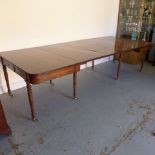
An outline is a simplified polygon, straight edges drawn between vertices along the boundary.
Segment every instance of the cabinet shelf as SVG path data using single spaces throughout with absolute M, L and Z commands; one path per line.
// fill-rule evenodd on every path
M 140 19 L 150 19 L 155 20 L 155 17 L 142 17 L 132 16 L 134 15 L 130 16 L 120 16 L 122 15 L 118 16 L 121 18 L 125 18 L 125 19 L 133 17 L 133 18 Z

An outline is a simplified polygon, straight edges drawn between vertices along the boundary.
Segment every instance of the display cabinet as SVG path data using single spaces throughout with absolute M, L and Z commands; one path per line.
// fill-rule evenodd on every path
M 153 25 L 155 22 L 155 0 L 120 0 L 119 12 L 118 17 L 117 36 L 118 37 L 125 37 L 130 38 L 133 40 L 140 39 L 146 41 L 151 41 L 151 34 L 153 26 Z M 135 64 L 140 63 L 141 60 L 143 56 L 142 54 L 132 51 L 134 52 L 132 52 L 124 57 L 123 56 L 123 61 L 131 64 Z

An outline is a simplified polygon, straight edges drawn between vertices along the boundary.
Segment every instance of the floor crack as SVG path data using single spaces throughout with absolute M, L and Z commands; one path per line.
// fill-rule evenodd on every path
M 106 149 L 105 149 L 102 151 L 101 151 L 100 155 L 111 155 L 119 146 L 120 148 L 120 145 L 130 138 L 133 138 L 134 134 L 135 136 L 138 130 L 141 131 L 143 131 L 144 128 L 148 122 L 148 121 L 152 120 L 151 117 L 154 113 L 155 112 L 155 108 L 153 108 L 153 109 L 149 111 L 144 115 L 143 116 L 142 120 L 137 122 L 135 126 L 131 128 L 128 128 L 124 134 L 118 139 L 117 140 L 115 144 L 114 144 L 110 147 L 106 147 Z

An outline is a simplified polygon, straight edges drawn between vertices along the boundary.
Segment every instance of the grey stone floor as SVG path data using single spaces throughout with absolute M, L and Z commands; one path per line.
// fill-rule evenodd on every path
M 71 75 L 54 80 L 54 88 L 48 82 L 38 85 L 33 86 L 34 97 L 36 105 L 37 114 L 39 121 L 35 122 L 31 122 L 30 111 L 27 96 L 26 88 L 23 88 L 13 91 L 14 96 L 12 99 L 6 94 L 1 95 L 1 97 L 8 121 L 12 129 L 13 135 L 10 137 L 0 137 L 0 155 L 155 155 L 155 138 L 150 134 L 155 128 L 155 68 L 146 63 L 142 73 L 138 72 L 139 66 L 123 65 L 121 71 L 121 76 L 118 81 L 113 79 L 115 72 L 115 66 L 112 62 L 108 62 L 95 67 L 95 71 L 91 71 L 91 68 L 82 70 L 78 75 L 78 100 L 72 100 L 72 77 Z

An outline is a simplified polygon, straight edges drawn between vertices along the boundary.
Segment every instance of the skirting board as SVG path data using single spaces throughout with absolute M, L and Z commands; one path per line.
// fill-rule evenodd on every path
M 20 77 L 12 71 L 9 68 L 8 71 L 10 83 L 11 90 L 15 90 L 26 86 L 25 81 Z M 0 94 L 6 93 L 7 91 L 6 83 L 4 78 L 2 66 L 0 64 Z M 95 60 L 95 65 L 107 62 L 107 61 L 111 61 L 113 58 L 113 56 L 109 56 L 111 57 L 102 58 L 102 59 Z M 92 62 L 88 62 L 87 64 L 81 65 L 80 69 L 81 68 L 82 69 L 86 69 L 84 68 L 90 67 L 92 66 Z

